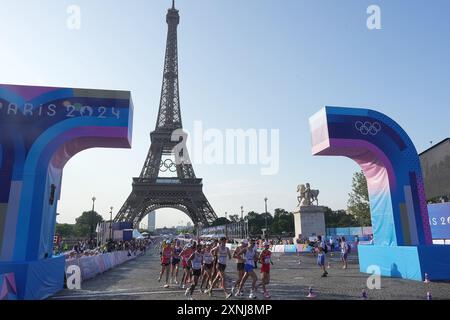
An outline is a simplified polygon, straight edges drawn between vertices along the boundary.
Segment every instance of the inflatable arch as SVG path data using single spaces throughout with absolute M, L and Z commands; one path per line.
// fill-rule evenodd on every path
M 310 126 L 312 137 L 312 155 L 344 156 L 353 160 L 362 168 L 367 180 L 370 203 L 372 225 L 374 236 L 374 245 L 361 246 L 358 248 L 361 272 L 366 272 L 371 265 L 379 267 L 382 275 L 423 281 L 425 272 L 429 274 L 435 279 L 450 279 L 450 247 L 433 245 L 420 163 L 416 148 L 404 130 L 394 121 L 385 115 L 375 111 L 366 109 L 334 107 L 326 107 L 310 118 Z
M 60 195 L 62 175 L 64 166 L 71 157 L 83 150 L 96 147 L 119 148 L 131 148 L 131 140 L 133 108 L 130 92 L 80 89 L 6 85 L 0 85 L 0 274 L 14 273 L 17 285 L 18 299 L 42 299 L 63 288 L 64 272 L 64 257 L 52 257 L 57 203 Z

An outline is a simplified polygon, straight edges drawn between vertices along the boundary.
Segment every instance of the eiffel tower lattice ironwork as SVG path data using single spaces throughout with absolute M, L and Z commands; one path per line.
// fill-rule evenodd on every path
M 124 204 L 114 219 L 114 222 L 125 221 L 131 221 L 136 228 L 142 219 L 151 211 L 162 208 L 174 208 L 185 212 L 191 219 L 195 225 L 207 225 L 218 218 L 202 190 L 202 179 L 196 178 L 187 150 L 183 144 L 187 136 L 182 130 L 182 123 L 180 109 L 178 74 L 177 29 L 180 19 L 179 12 L 173 3 L 167 14 L 166 19 L 168 26 L 168 30 L 160 105 L 155 130 L 150 134 L 151 144 L 142 172 L 138 178 L 133 178 L 132 191 Z M 160 172 L 169 171 L 176 172 L 176 177 L 161 177 Z M 175 163 L 170 159 L 163 160 L 163 156 L 175 156 Z

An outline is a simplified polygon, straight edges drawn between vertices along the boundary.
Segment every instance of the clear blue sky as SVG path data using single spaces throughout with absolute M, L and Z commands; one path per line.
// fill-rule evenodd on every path
M 201 120 L 205 128 L 230 129 L 280 129 L 280 172 L 275 176 L 261 176 L 259 167 L 254 165 L 195 165 L 196 174 L 204 179 L 204 191 L 219 216 L 239 212 L 241 204 L 247 210 L 264 211 L 264 197 L 268 196 L 269 212 L 278 207 L 290 210 L 296 206 L 296 184 L 307 182 L 321 190 L 320 202 L 335 209 L 345 208 L 351 184 L 352 173 L 359 168 L 347 158 L 311 157 L 308 118 L 325 105 L 371 107 L 390 115 L 409 133 L 419 152 L 427 148 L 431 141 L 437 142 L 449 136 L 450 100 L 450 2 L 446 0 L 421 1 L 393 0 L 349 0 L 345 1 L 323 0 L 177 0 L 181 18 L 179 29 L 179 52 L 181 103 L 183 122 L 186 129 L 192 131 L 194 121 Z M 92 195 L 97 196 L 96 209 L 107 219 L 110 205 L 119 208 L 131 190 L 131 178 L 139 174 L 150 143 L 149 132 L 154 129 L 159 101 L 167 26 L 164 18 L 171 0 L 133 0 L 129 1 L 75 0 L 8 1 L 0 0 L 0 19 L 2 25 L 0 32 L 0 83 L 131 90 L 135 108 L 132 150 L 110 150 L 94 149 L 82 152 L 69 161 L 65 169 L 58 221 L 72 223 L 81 212 L 90 208 Z M 381 7 L 382 30 L 370 30 L 366 27 L 367 7 L 375 3 Z M 73 3 L 81 8 L 81 30 L 70 30 L 66 27 L 67 7 Z M 184 214 L 171 210 L 166 210 L 157 215 L 157 224 L 171 226 L 188 219 Z

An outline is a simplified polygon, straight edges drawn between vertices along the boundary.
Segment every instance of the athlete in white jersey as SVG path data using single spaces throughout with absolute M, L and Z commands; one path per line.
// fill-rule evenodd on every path
M 217 256 L 217 275 L 214 280 L 213 280 L 207 293 L 210 295 L 212 294 L 212 290 L 219 279 L 221 280 L 221 284 L 225 294 L 226 300 L 233 295 L 231 293 L 227 293 L 225 283 L 225 271 L 227 263 L 227 260 L 232 258 L 230 251 L 228 247 L 226 247 L 226 241 L 227 241 L 225 237 L 221 238 L 218 246 L 214 248 L 211 252 L 213 255 Z
M 203 265 L 202 280 L 200 288 L 201 291 L 202 289 L 204 284 L 206 283 L 206 287 L 208 287 L 208 282 L 209 284 L 211 280 L 212 282 L 212 274 L 213 262 L 214 258 L 212 252 L 211 254 L 212 248 L 211 243 L 207 241 L 203 254 Z M 205 288 L 205 293 L 207 293 L 207 291 Z
M 190 300 L 193 300 L 192 295 L 198 282 L 198 280 L 201 274 L 201 270 L 203 262 L 202 244 L 197 244 L 194 252 L 190 257 L 188 261 L 192 268 L 193 280 L 190 287 L 186 289 L 185 295 L 189 297 Z
M 239 292 L 237 291 L 245 272 L 245 258 L 244 253 L 245 255 L 245 251 L 244 249 L 249 246 L 247 245 L 249 244 L 248 240 L 244 239 L 241 245 L 237 247 L 233 254 L 233 258 L 235 258 L 237 263 L 238 278 L 235 284 L 232 289 L 232 293 L 237 295 L 238 296 L 242 296 L 244 292 Z

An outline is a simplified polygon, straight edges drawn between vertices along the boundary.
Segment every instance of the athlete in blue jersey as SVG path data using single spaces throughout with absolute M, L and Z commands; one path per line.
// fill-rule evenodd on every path
M 171 282 L 177 284 L 178 284 L 178 277 L 179 267 L 181 259 L 180 255 L 183 249 L 180 244 L 180 240 L 176 240 L 175 244 L 174 242 L 172 261 L 171 262 Z

